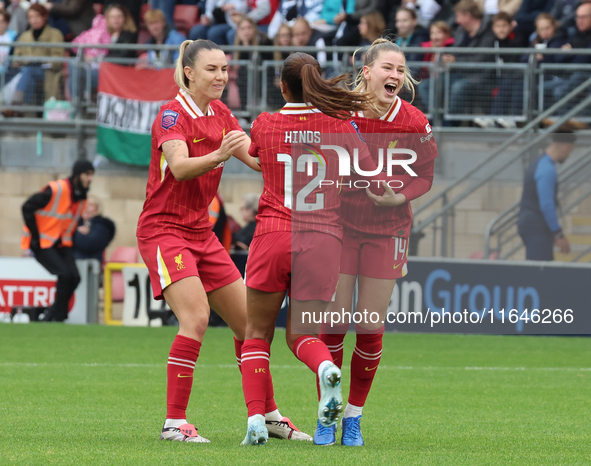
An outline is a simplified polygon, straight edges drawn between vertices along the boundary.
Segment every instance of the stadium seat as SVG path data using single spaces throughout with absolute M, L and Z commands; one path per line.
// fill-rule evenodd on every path
M 114 250 L 109 259 L 109 262 L 128 263 L 138 263 L 138 253 L 137 248 L 128 246 L 119 246 Z M 124 300 L 125 286 L 122 272 L 116 271 L 112 273 L 112 302 L 121 302 Z
M 187 5 L 179 4 L 175 6 L 174 14 L 173 19 L 174 17 L 175 28 L 177 31 L 187 35 L 190 29 L 198 22 L 199 16 L 199 8 L 195 5 Z

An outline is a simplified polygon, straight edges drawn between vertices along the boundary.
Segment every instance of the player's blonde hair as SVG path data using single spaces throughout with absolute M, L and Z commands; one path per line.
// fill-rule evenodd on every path
M 223 50 L 216 44 L 209 40 L 198 39 L 194 41 L 190 40 L 186 40 L 179 46 L 179 59 L 177 60 L 174 75 L 174 79 L 177 85 L 183 90 L 189 94 L 193 93 L 189 88 L 189 80 L 185 74 L 184 69 L 185 67 L 194 68 L 199 53 L 203 50 Z
M 412 75 L 406 63 L 406 58 L 401 48 L 396 44 L 385 38 L 377 38 L 364 53 L 362 58 L 364 66 L 372 67 L 381 54 L 387 52 L 394 52 L 400 54 L 405 59 L 404 70 L 405 79 L 402 86 L 412 92 L 412 101 L 415 97 L 415 87 L 419 82 Z M 357 72 L 353 87 L 353 91 L 359 93 L 364 93 L 368 92 L 367 86 L 367 82 L 364 76 L 363 68 Z M 374 100 L 371 105 L 376 113 L 380 113 L 381 109 L 379 109 Z M 353 64 L 355 64 L 355 59 L 356 55 L 361 49 L 357 49 L 353 55 Z

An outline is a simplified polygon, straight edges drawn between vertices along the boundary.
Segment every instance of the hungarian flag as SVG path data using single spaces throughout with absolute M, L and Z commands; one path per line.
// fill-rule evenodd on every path
M 151 158 L 151 130 L 152 124 L 162 105 L 173 99 L 178 94 L 178 87 L 173 79 L 174 69 L 155 70 L 149 69 L 140 69 L 103 62 L 100 67 L 99 75 L 97 121 L 97 153 L 110 159 L 133 165 L 148 166 Z

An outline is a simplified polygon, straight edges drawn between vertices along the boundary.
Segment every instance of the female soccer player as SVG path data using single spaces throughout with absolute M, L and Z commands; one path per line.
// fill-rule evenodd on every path
M 243 445 L 263 445 L 268 437 L 263 416 L 265 399 L 268 395 L 268 380 L 270 349 L 277 317 L 287 290 L 291 297 L 287 328 L 287 343 L 296 356 L 319 377 L 319 395 L 318 424 L 330 426 L 336 423 L 342 409 L 341 374 L 325 344 L 317 338 L 318 328 L 304 328 L 303 322 L 294 316 L 307 312 L 314 316 L 324 311 L 334 293 L 338 278 L 342 230 L 338 218 L 339 196 L 336 184 L 339 161 L 333 150 L 321 151 L 320 145 L 339 142 L 351 152 L 356 147 L 360 150 L 359 163 L 364 169 L 375 167 L 350 115 L 367 107 L 368 96 L 351 92 L 337 86 L 346 76 L 323 80 L 318 61 L 308 54 L 296 53 L 285 59 L 281 72 L 281 92 L 287 103 L 280 112 L 273 115 L 264 112 L 254 121 L 251 132 L 252 140 L 249 153 L 260 161 L 264 180 L 264 191 L 260 199 L 255 236 L 251 244 L 246 273 L 247 295 L 247 330 L 242 352 L 243 387 L 248 411 L 248 430 Z
M 381 357 L 384 326 L 388 305 L 397 279 L 407 274 L 407 251 L 412 219 L 411 201 L 428 192 L 432 184 L 434 159 L 437 155 L 437 148 L 427 119 L 421 111 L 399 98 L 397 94 L 404 86 L 414 91 L 412 78 L 406 65 L 405 57 L 399 46 L 385 39 L 377 39 L 365 53 L 363 61 L 364 65 L 358 76 L 356 92 L 371 92 L 375 99 L 371 109 L 355 118 L 373 156 L 377 156 L 380 147 L 413 149 L 417 154 L 417 160 L 410 167 L 417 176 L 412 176 L 400 166 L 393 171 L 390 184 L 396 191 L 385 185 L 386 194 L 378 197 L 368 191 L 367 195 L 350 190 L 343 193 L 340 211 L 344 232 L 339 281 L 335 302 L 330 304 L 329 311 L 350 311 L 354 287 L 358 279 L 358 299 L 356 311 L 361 313 L 365 310 L 379 313 L 378 322 L 364 321 L 356 325 L 356 343 L 351 362 L 351 380 L 349 397 L 342 421 L 342 445 L 363 446 L 360 424 L 363 408 Z M 336 365 L 341 367 L 343 359 L 343 340 L 349 325 L 345 324 L 337 328 L 324 326 L 320 338 L 330 350 Z M 335 442 L 336 426 L 325 427 L 320 425 L 313 439 L 318 444 L 331 444 Z
M 175 81 L 181 89 L 175 99 L 162 107 L 152 126 L 152 150 L 146 200 L 139 221 L 137 235 L 140 252 L 148 268 L 155 298 L 165 299 L 179 320 L 179 331 L 172 345 L 168 360 L 167 415 L 160 439 L 190 442 L 210 442 L 197 434 L 197 429 L 186 421 L 186 410 L 192 387 L 194 369 L 208 323 L 210 306 L 224 319 L 235 334 L 235 348 L 239 366 L 246 321 L 246 297 L 245 288 L 239 272 L 212 231 L 208 218 L 208 207 L 217 192 L 224 164 L 232 155 L 258 171 L 259 167 L 247 153 L 250 141 L 226 106 L 219 101 L 228 79 L 226 57 L 222 50 L 211 41 L 199 40 L 182 42 L 175 71 Z M 271 390 L 264 403 L 270 430 L 276 435 L 293 438 L 304 437 L 278 412 Z

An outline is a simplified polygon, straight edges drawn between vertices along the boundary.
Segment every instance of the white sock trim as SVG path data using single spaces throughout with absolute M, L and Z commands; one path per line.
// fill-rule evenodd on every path
M 334 363 L 333 362 L 329 360 L 324 360 L 326 361 L 321 362 L 319 366 L 318 367 L 317 374 L 320 376 L 327 365 L 334 365 Z
M 345 409 L 344 415 L 343 416 L 344 418 L 353 417 L 357 417 L 361 415 L 362 415 L 363 407 L 359 407 L 348 403 Z
M 187 424 L 187 420 L 185 419 L 166 419 L 164 426 L 165 428 L 174 427 L 179 427 L 182 425 Z
M 265 420 L 264 416 L 259 414 L 254 414 L 256 415 L 250 416 L 248 418 L 248 426 L 249 426 L 256 420 L 261 420 L 264 424 Z
M 265 420 L 268 421 L 281 421 L 282 417 L 283 418 L 278 409 L 276 409 L 273 411 L 265 414 Z

